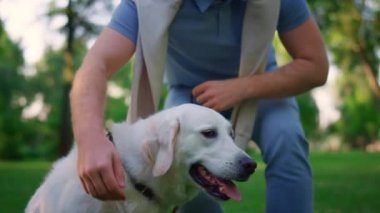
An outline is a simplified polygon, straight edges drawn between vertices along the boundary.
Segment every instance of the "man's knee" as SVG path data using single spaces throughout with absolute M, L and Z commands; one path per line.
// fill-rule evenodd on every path
M 266 161 L 271 161 L 272 159 L 287 158 L 293 158 L 308 157 L 308 143 L 301 128 L 300 128 L 298 124 L 291 122 L 285 122 L 287 123 L 277 124 L 275 128 L 273 128 L 271 133 L 263 135 L 260 142 L 261 146 L 262 152 Z
M 299 119 L 298 108 L 293 99 L 286 99 L 282 100 L 264 103 L 259 111 L 260 115 L 258 124 L 260 128 L 256 128 L 254 133 L 260 135 L 256 139 L 262 153 L 264 160 L 267 165 L 267 169 L 275 168 L 275 171 L 279 171 L 297 173 L 304 175 L 305 172 L 309 174 L 310 170 L 308 160 L 308 143 L 306 139 Z

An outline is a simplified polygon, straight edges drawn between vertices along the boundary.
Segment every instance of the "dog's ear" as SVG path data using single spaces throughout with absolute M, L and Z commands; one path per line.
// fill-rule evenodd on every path
M 172 164 L 174 155 L 174 148 L 179 130 L 180 128 L 179 122 L 176 118 L 172 120 L 164 123 L 157 128 L 159 130 L 157 134 L 158 134 L 158 150 L 156 156 L 155 162 L 153 168 L 153 176 L 157 177 L 163 175 L 168 171 Z

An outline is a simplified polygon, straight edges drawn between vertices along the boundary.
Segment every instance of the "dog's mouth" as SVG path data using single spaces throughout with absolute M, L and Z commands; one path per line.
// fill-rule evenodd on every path
M 194 181 L 202 187 L 206 192 L 215 197 L 221 200 L 227 200 L 232 199 L 237 201 L 241 201 L 241 196 L 239 191 L 235 185 L 231 180 L 227 180 L 216 176 L 209 172 L 205 167 L 198 163 L 197 164 L 193 164 L 190 169 L 190 174 Z

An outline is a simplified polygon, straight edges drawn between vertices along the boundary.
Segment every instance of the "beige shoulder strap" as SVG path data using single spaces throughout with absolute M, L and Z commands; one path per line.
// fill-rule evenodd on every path
M 239 76 L 251 75 L 256 73 L 265 71 L 266 63 L 266 57 L 274 35 L 277 25 L 280 7 L 280 0 L 248 0 L 247 3 L 243 27 L 242 38 L 241 55 L 239 72 Z M 235 132 L 236 137 L 235 141 L 240 148 L 245 148 L 250 139 L 251 139 L 256 112 L 256 100 L 248 100 L 244 101 L 234 108 L 231 119 Z
M 132 89 L 131 100 L 128 113 L 128 122 L 134 122 L 140 118 L 144 118 L 157 111 L 159 103 L 161 87 L 163 80 L 163 75 L 167 51 L 168 35 L 168 28 L 181 4 L 181 0 L 135 0 L 137 10 L 139 30 L 138 35 L 138 40 L 136 45 L 136 49 Z

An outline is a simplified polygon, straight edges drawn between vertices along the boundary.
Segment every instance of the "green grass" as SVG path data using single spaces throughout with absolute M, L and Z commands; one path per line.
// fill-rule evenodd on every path
M 314 180 L 314 209 L 315 213 L 372 213 L 379 212 L 380 206 L 379 198 L 380 192 L 380 154 L 370 154 L 362 152 L 348 152 L 344 153 L 312 153 L 311 158 Z M 237 213 L 256 212 L 265 212 L 265 197 L 264 164 L 260 161 L 257 173 L 250 179 L 248 183 L 239 184 L 242 193 L 243 199 L 241 203 L 237 203 L 233 201 L 226 202 L 224 205 L 225 212 Z M 256 155 L 256 159 L 260 158 Z
M 312 153 L 311 159 L 315 181 L 314 180 L 315 196 L 315 213 L 367 213 L 377 212 L 380 208 L 380 202 L 378 201 L 380 193 L 380 154 L 369 154 L 361 152 L 349 152 L 345 153 Z M 43 179 L 51 164 L 44 162 L 0 162 L 0 212 L 11 213 L 15 213 L 22 212 L 28 200 Z M 246 183 L 239 183 L 238 185 L 242 193 L 243 199 L 240 203 L 229 201 L 223 204 L 226 213 L 232 213 L 265 212 L 265 184 L 263 171 L 265 167 L 263 163 L 259 161 L 259 165 L 258 170 L 252 178 Z M 258 160 L 259 156 L 255 155 L 255 159 Z
M 50 163 L 42 162 L 0 162 L 0 212 L 9 213 L 19 213 L 23 212 L 27 202 L 37 187 L 42 182 L 43 178 L 50 167 Z
M 314 171 L 314 175 L 315 181 L 314 185 L 315 189 L 315 212 L 328 213 L 345 213 L 349 212 L 362 213 L 366 213 L 379 212 L 380 206 L 379 198 L 380 192 L 380 154 L 371 154 L 360 152 L 356 152 L 354 153 L 330 154 L 322 154 L 312 155 L 312 163 Z

